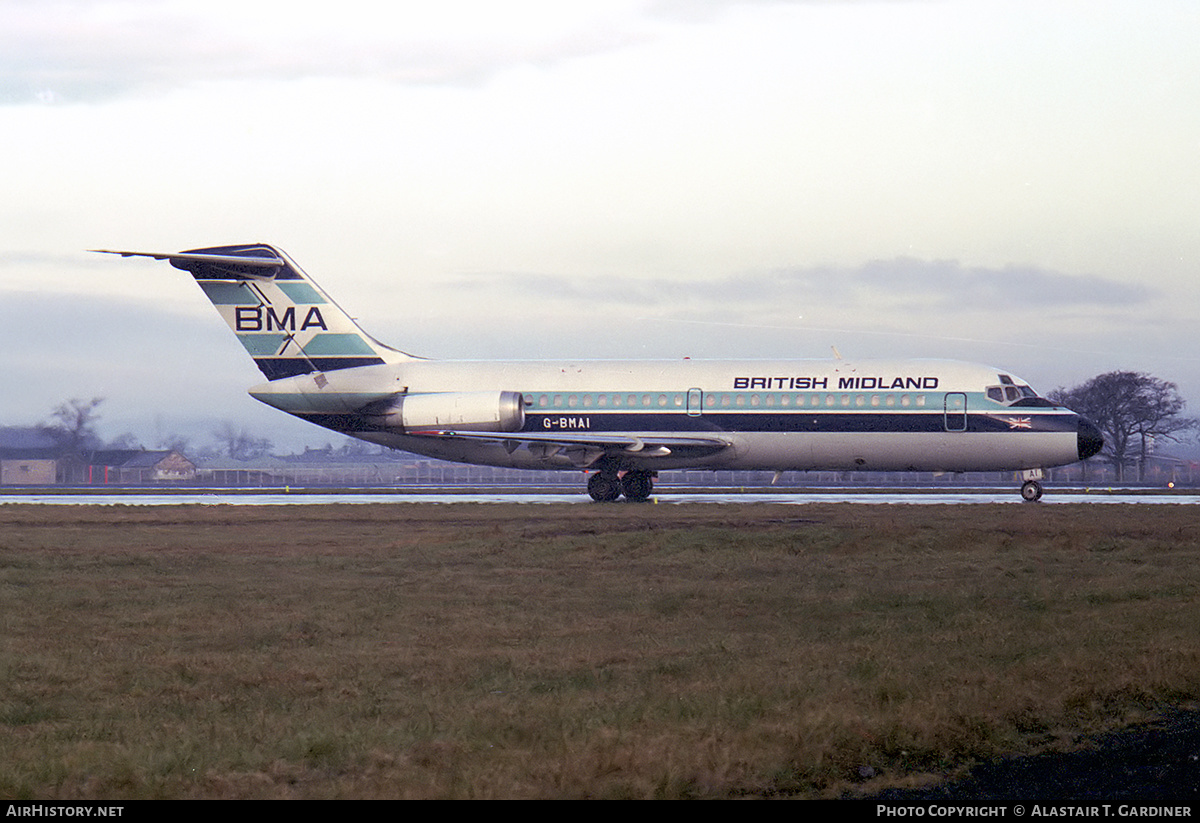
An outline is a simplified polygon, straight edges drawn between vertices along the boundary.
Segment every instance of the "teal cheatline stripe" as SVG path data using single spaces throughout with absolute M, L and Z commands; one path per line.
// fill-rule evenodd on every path
M 296 282 L 277 282 L 276 285 L 297 305 L 324 304 L 328 302 L 311 285 L 305 282 Z
M 244 304 L 248 302 L 257 302 L 257 298 L 240 283 L 210 281 L 198 283 L 214 305 L 229 305 Z
M 373 348 L 357 334 L 351 333 L 332 333 L 317 335 L 303 347 L 306 355 L 315 356 L 335 356 L 368 355 L 374 354 Z
M 255 357 L 273 355 L 277 354 L 288 336 L 281 334 L 238 334 L 239 339 L 250 355 Z

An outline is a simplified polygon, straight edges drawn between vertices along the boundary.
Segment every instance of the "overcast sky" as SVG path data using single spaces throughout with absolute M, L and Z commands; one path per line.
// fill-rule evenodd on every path
M 1192 0 L 890 0 L 609 0 L 289 3 L 215 0 L 5 0 L 0 6 L 0 203 L 0 424 L 36 424 L 65 398 L 105 396 L 103 435 L 134 431 L 148 447 L 175 430 L 233 420 L 282 443 L 325 443 L 331 436 L 260 405 L 243 392 L 261 376 L 187 275 L 163 263 L 88 255 L 89 247 L 163 251 L 264 240 L 284 249 L 380 340 L 432 358 L 817 357 L 939 356 L 1002 365 L 1046 392 L 1115 369 L 1146 371 L 1180 384 L 1193 413 L 1200 413 L 1200 364 L 1194 319 L 1200 296 L 1200 6 Z

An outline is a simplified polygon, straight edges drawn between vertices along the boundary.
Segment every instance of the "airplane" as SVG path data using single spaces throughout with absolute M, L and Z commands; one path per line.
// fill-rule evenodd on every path
M 94 249 L 100 253 L 165 260 L 192 275 L 267 379 L 248 392 L 261 402 L 315 424 L 375 444 L 443 460 L 511 468 L 586 470 L 588 494 L 599 502 L 648 500 L 658 471 L 673 469 L 745 470 L 833 470 L 856 471 L 1021 471 L 1023 500 L 1040 500 L 1045 469 L 1085 459 L 1100 452 L 1104 438 L 1093 422 L 1042 397 L 1012 373 L 983 365 L 947 360 L 908 360 L 438 361 L 396 350 L 373 339 L 279 248 L 261 243 L 201 248 L 172 253 Z

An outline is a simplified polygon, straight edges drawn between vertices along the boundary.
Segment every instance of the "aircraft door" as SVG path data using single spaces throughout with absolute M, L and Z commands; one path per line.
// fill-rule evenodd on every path
M 687 399 L 687 412 L 688 416 L 700 416 L 702 412 L 703 391 L 699 388 L 692 388 L 688 390 Z
M 952 392 L 945 395 L 944 408 L 944 426 L 946 431 L 958 432 L 967 430 L 967 399 L 966 394 L 958 392 Z

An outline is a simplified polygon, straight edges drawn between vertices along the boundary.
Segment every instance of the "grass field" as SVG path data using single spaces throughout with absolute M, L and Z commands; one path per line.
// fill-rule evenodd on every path
M 1200 514 L 1188 506 L 1030 505 L 431 505 L 95 507 L 5 505 L 0 516 L 0 798 L 490 798 L 843 796 L 936 779 L 998 754 L 1068 746 L 1076 733 L 1116 727 L 1200 700 Z

